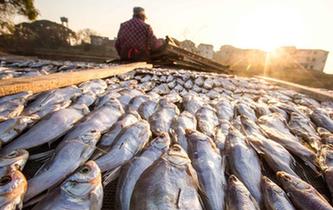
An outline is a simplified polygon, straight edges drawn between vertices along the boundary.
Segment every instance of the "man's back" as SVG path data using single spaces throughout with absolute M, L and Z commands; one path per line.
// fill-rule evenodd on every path
M 143 21 L 138 18 L 132 18 L 132 19 L 121 24 L 117 39 L 116 46 L 118 52 L 121 58 L 126 59 L 124 58 L 130 59 L 130 55 L 128 54 L 134 53 L 138 51 L 142 54 L 149 55 L 149 52 L 151 47 L 150 42 L 153 37 L 153 33 L 151 27 Z

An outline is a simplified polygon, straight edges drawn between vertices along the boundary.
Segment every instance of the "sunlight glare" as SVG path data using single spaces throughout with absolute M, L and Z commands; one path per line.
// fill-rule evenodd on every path
M 237 44 L 244 48 L 258 48 L 267 51 L 271 51 L 278 47 L 290 45 L 290 43 L 298 43 L 299 39 L 301 39 L 301 34 L 304 33 L 304 28 L 302 24 L 301 17 L 296 13 L 298 12 L 287 8 L 269 7 L 263 7 L 245 15 L 239 20 L 239 24 L 236 28 L 237 30 Z

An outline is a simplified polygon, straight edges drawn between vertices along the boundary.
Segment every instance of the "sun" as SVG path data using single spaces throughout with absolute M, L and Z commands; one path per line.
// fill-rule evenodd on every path
M 268 7 L 263 7 L 251 12 L 250 12 L 239 19 L 236 34 L 236 41 L 239 46 L 245 48 L 256 48 L 261 49 L 267 51 L 271 51 L 281 46 L 291 45 L 295 45 L 303 32 L 303 25 L 301 17 L 294 11 L 288 8 Z

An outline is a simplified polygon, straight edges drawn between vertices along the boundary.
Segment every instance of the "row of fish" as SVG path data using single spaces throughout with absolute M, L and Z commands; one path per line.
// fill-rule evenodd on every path
M 54 90 L 39 94 L 24 93 L 0 98 L 3 108 L 0 125 L 1 149 L 0 169 L 1 175 L 0 184 L 5 190 L 0 192 L 0 208 L 15 209 L 24 206 L 36 209 L 102 209 L 103 190 L 117 181 L 114 209 L 279 209 L 333 209 L 330 203 L 331 195 L 313 184 L 312 179 L 322 180 L 325 189 L 333 191 L 333 145 L 333 104 L 329 102 L 319 102 L 305 95 L 278 87 L 254 78 L 243 78 L 219 74 L 166 69 L 138 69 L 132 72 L 103 80 L 88 81 L 79 85 Z M 25 162 L 40 162 L 42 166 L 31 176 L 25 176 L 29 168 L 24 168 Z
M 84 69 L 101 68 L 106 68 L 110 67 L 110 64 L 103 64 L 83 62 L 58 61 L 44 60 L 39 59 L 33 60 L 15 60 L 9 59 L 5 57 L 0 57 L 0 79 L 5 79 L 26 76 L 37 76 L 44 75 L 52 73 L 70 71 L 75 71 Z

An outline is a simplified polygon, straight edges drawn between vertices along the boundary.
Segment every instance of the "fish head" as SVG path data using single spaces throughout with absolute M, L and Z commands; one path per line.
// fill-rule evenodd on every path
M 285 192 L 279 187 L 271 180 L 268 177 L 264 176 L 262 178 L 262 189 L 270 194 L 276 193 L 281 194 Z
M 303 191 L 310 190 L 311 190 L 311 186 L 305 182 L 298 178 L 285 172 L 281 171 L 280 171 L 276 174 L 283 187 L 290 190 L 300 191 L 299 190 Z
M 94 191 L 97 187 L 101 185 L 101 172 L 97 164 L 93 161 L 88 161 L 71 176 L 61 185 L 61 190 L 68 195 L 72 197 L 85 198 L 89 197 L 90 193 Z
M 157 137 L 153 140 L 152 139 L 151 146 L 152 146 L 158 149 L 158 150 L 165 151 L 168 149 L 171 141 L 169 134 L 165 132 L 162 133 Z
M 1 156 L 0 157 L 0 168 L 5 168 L 14 167 L 18 169 L 18 170 L 22 170 L 28 160 L 29 154 L 26 150 L 20 149 L 12 151 L 8 154 Z
M 165 160 L 171 164 L 179 167 L 187 165 L 191 162 L 187 154 L 183 148 L 178 144 L 173 144 L 169 149 L 162 157 Z
M 317 161 L 319 164 L 322 170 L 326 170 L 329 167 L 333 167 L 333 146 L 329 144 L 325 145 L 324 145 L 321 147 L 317 157 Z
M 27 190 L 27 181 L 23 174 L 18 170 L 14 167 L 11 167 L 7 172 L 6 174 L 2 174 L 0 177 L 0 206 L 2 206 L 2 202 L 7 203 L 11 202 L 11 201 L 16 199 L 17 197 L 21 197 L 22 200 L 23 196 Z

